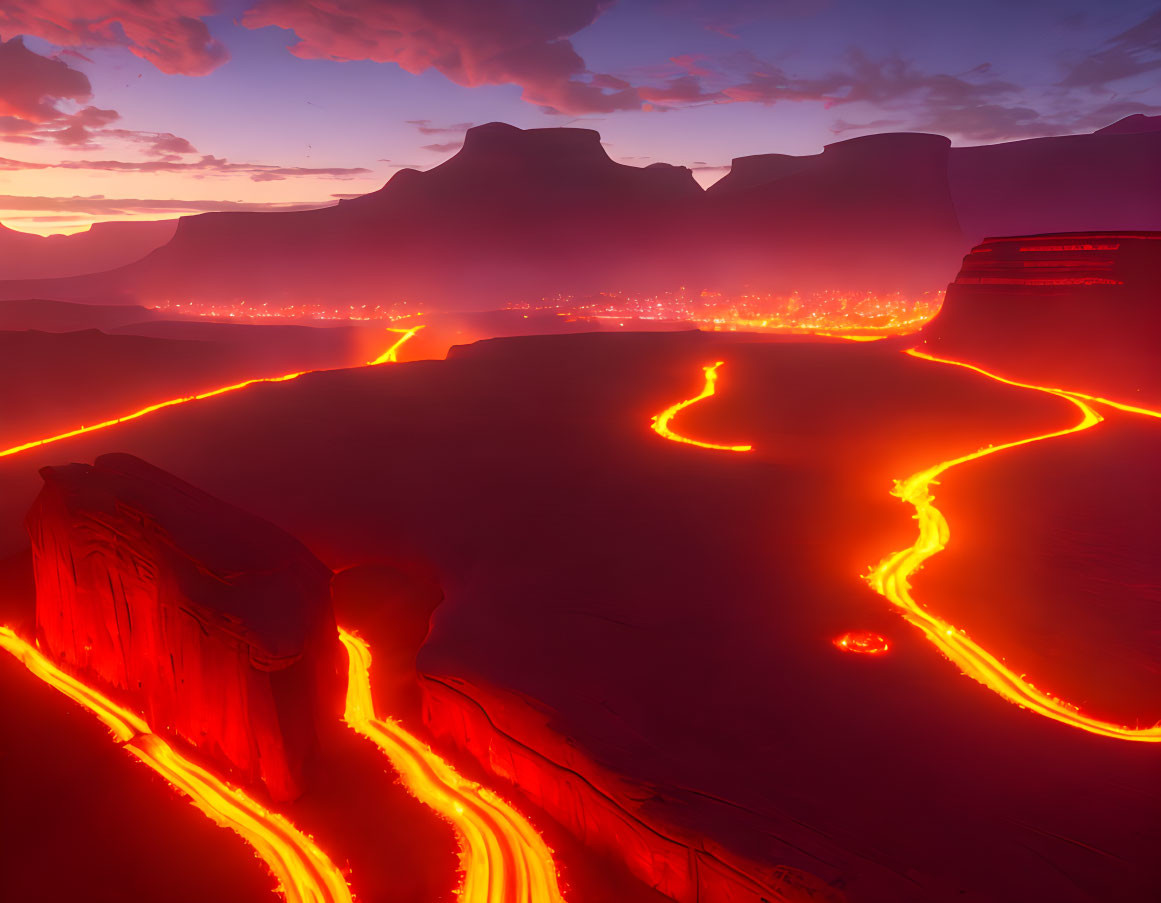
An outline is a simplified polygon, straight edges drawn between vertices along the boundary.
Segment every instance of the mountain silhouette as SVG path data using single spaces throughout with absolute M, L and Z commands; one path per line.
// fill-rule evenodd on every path
M 68 235 L 43 236 L 17 231 L 0 224 L 0 279 L 30 279 L 64 277 L 108 270 L 137 260 L 169 241 L 177 229 L 177 220 L 167 220 L 94 223 L 88 230 Z
M 430 171 L 400 170 L 380 190 L 324 208 L 291 212 L 210 213 L 180 218 L 173 240 L 138 261 L 101 273 L 73 278 L 0 282 L 0 298 L 47 298 L 95 303 L 230 302 L 331 305 L 340 316 L 352 305 L 418 302 L 433 310 L 481 310 L 556 295 L 585 295 L 607 290 L 649 294 L 683 286 L 757 291 L 802 289 L 929 290 L 945 285 L 970 247 L 987 236 L 1059 231 L 1161 228 L 1161 131 L 1138 131 L 1142 121 L 1130 117 L 1097 134 L 1035 139 L 982 147 L 952 148 L 944 136 L 916 133 L 886 133 L 836 142 L 813 156 L 766 154 L 737 158 L 726 177 L 704 192 L 687 168 L 659 163 L 640 168 L 612 161 L 594 130 L 569 128 L 523 129 L 497 122 L 469 129 L 460 152 Z

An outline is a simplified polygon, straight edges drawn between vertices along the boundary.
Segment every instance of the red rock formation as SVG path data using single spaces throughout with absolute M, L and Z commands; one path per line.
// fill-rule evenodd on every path
M 330 571 L 293 538 L 268 523 L 224 503 L 131 455 L 109 454 L 94 463 L 42 468 L 45 485 L 25 521 L 32 540 L 37 597 L 37 631 L 40 644 L 71 670 L 101 679 L 144 713 L 152 726 L 187 742 L 249 784 L 264 783 L 273 799 L 292 799 L 302 792 L 317 743 L 318 725 L 337 718 L 337 639 L 328 594 Z
M 987 239 L 968 254 L 955 281 L 949 287 L 941 312 L 922 332 L 926 349 L 991 365 L 1007 375 L 1152 406 L 1161 403 L 1161 373 L 1155 352 L 1161 339 L 1161 311 L 1157 306 L 1157 286 L 1161 279 L 1161 232 L 1075 232 Z

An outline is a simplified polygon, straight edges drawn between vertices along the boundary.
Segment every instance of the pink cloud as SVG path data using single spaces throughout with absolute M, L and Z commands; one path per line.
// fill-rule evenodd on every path
M 255 181 L 269 181 L 292 177 L 325 177 L 344 179 L 370 174 L 371 170 L 360 167 L 304 167 L 254 163 L 235 163 L 208 154 L 195 161 L 186 162 L 170 160 L 127 161 L 107 160 L 67 160 L 54 163 L 36 163 L 0 158 L 0 169 L 8 170 L 53 168 L 67 170 L 149 173 L 184 173 L 199 177 L 209 175 L 244 175 Z
M 228 52 L 210 33 L 202 18 L 216 12 L 213 0 L 5 0 L 0 7 L 0 32 L 34 35 L 61 47 L 71 48 L 116 45 L 126 46 L 134 54 L 168 74 L 205 75 L 228 60 Z
M 56 108 L 59 100 L 84 101 L 92 95 L 91 86 L 87 77 L 82 73 L 69 67 L 66 63 L 41 56 L 27 49 L 19 36 L 4 42 L 0 41 L 0 116 L 12 116 L 30 123 L 41 123 L 59 118 L 63 114 Z
M 567 37 L 591 24 L 613 0 L 454 0 L 436 3 L 426 0 L 261 0 L 242 17 L 245 27 L 277 26 L 295 31 L 299 40 L 290 51 L 301 58 L 394 62 L 412 74 L 434 69 L 460 85 L 516 84 L 523 88 L 523 100 L 555 112 L 588 113 L 640 108 L 640 99 L 629 84 L 590 73 Z

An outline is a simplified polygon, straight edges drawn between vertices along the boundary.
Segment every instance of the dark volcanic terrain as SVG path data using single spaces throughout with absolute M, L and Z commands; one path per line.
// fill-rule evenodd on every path
M 1070 403 L 900 354 L 898 342 L 756 340 L 691 333 L 548 336 L 495 340 L 454 349 L 449 359 L 315 374 L 172 409 L 116 428 L 0 460 L 0 550 L 9 560 L 13 620 L 28 599 L 20 593 L 21 518 L 38 490 L 37 467 L 129 451 L 290 532 L 332 569 L 377 562 L 419 567 L 438 576 L 445 595 L 419 659 L 425 722 L 409 721 L 470 773 L 482 774 L 533 816 L 580 887 L 593 866 L 542 813 L 592 832 L 584 839 L 665 892 L 686 900 L 735 888 L 815 887 L 815 898 L 888 903 L 954 900 L 1081 903 L 1145 898 L 1152 888 L 1151 857 L 1161 839 L 1156 804 L 1161 787 L 1154 748 L 1093 735 L 1035 716 L 961 675 L 859 579 L 869 565 L 915 539 L 911 508 L 890 496 L 891 480 L 982 446 L 1062 428 L 1078 416 Z M 1155 668 L 1156 506 L 1155 443 L 1148 428 L 1124 415 L 1083 434 L 1004 453 L 949 474 L 936 492 L 952 524 L 953 544 L 914 579 L 917 598 L 1095 716 L 1150 725 L 1161 715 Z M 419 838 L 398 836 L 385 863 L 355 843 L 351 877 L 363 900 L 388 899 L 391 869 L 427 876 L 396 899 L 424 900 L 446 865 L 451 843 L 445 833 L 434 858 L 416 854 Z M 664 441 L 648 428 L 652 414 L 701 390 L 703 365 L 722 360 L 717 395 L 677 416 L 673 429 L 711 442 L 753 443 L 753 453 L 718 452 Z M 294 816 L 334 851 L 353 841 L 353 827 L 307 796 Z M 830 641 L 851 628 L 882 632 L 894 648 L 879 658 L 843 654 Z M 1142 537 L 1137 544 L 1114 543 L 1076 527 L 1114 521 Z M 583 899 L 633 899 L 647 889 L 611 891 L 597 880 Z M 21 766 L 44 787 L 56 764 L 24 760 Z M 1086 562 L 1083 576 L 1065 582 L 1053 574 L 1066 562 Z M 32 855 L 4 866 L 17 872 L 45 867 Z M 1053 532 L 1038 533 L 1038 510 L 1052 511 Z M 416 803 L 406 823 L 433 823 Z

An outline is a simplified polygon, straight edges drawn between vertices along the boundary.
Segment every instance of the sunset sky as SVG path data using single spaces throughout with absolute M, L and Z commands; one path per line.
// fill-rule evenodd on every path
M 1091 131 L 1131 113 L 1161 113 L 1161 6 L 1134 0 L 1097 4 L 1072 0 L 979 0 L 970 4 L 916 0 L 558 0 L 3 0 L 0 26 L 0 223 L 28 232 L 76 231 L 98 220 L 168 217 L 200 211 L 318 204 L 376 189 L 400 167 L 430 168 L 455 152 L 466 126 L 499 119 L 523 127 L 581 125 L 600 130 L 613 159 L 636 166 L 661 161 L 690 166 L 704 185 L 720 177 L 732 157 L 765 152 L 808 154 L 833 141 L 877 131 L 932 130 L 963 145 Z

